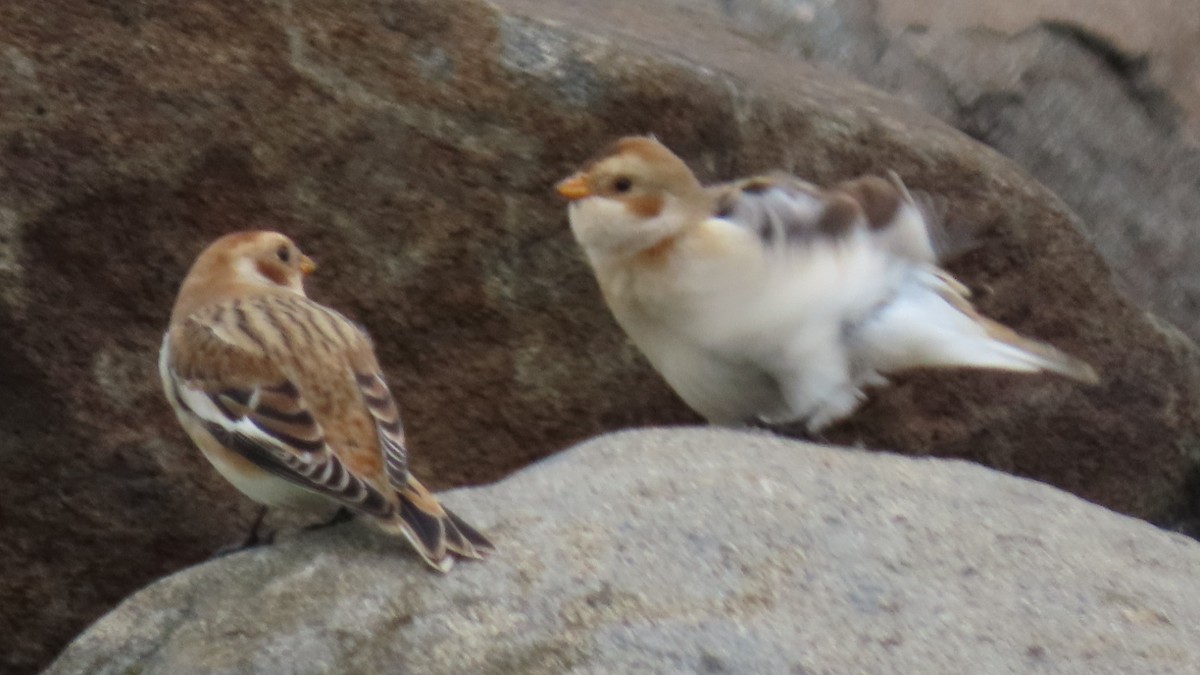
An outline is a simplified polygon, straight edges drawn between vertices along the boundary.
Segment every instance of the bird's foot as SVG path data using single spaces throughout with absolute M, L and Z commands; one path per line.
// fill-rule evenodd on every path
M 264 506 L 259 511 L 246 535 L 242 541 L 226 545 L 214 552 L 210 559 L 218 558 L 262 545 L 270 545 L 274 540 L 276 531 L 270 530 L 260 534 L 260 529 L 268 509 Z

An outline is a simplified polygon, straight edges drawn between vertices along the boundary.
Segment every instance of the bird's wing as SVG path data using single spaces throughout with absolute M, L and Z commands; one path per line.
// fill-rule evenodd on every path
M 388 484 L 408 485 L 403 435 L 396 407 L 381 378 L 368 340 L 350 321 L 303 298 L 282 300 L 269 297 L 256 300 L 231 300 L 174 324 L 164 340 L 163 368 L 169 396 L 184 413 L 194 416 L 220 443 L 266 471 L 359 511 L 386 518 L 395 510 L 392 502 L 361 468 L 372 463 L 350 461 L 330 445 L 327 426 L 339 420 L 320 420 L 317 402 L 308 398 L 328 395 L 348 380 L 370 415 L 384 453 Z M 324 387 L 305 387 L 311 377 L 302 376 L 317 365 L 330 371 L 323 374 Z M 362 439 L 360 446 L 375 452 L 374 439 Z
M 382 469 L 388 484 L 398 497 L 398 512 L 384 524 L 385 529 L 397 528 L 416 546 L 421 555 L 435 568 L 446 571 L 450 560 L 447 551 L 467 557 L 481 558 L 495 548 L 488 539 L 454 514 L 441 506 L 435 496 L 410 474 L 407 468 L 407 450 L 398 407 L 386 383 L 371 342 L 365 331 L 340 314 L 309 301 L 290 299 L 292 303 L 300 303 L 307 312 L 311 323 L 319 332 L 323 325 L 325 334 L 341 338 L 329 341 L 326 346 L 334 352 L 339 346 L 344 349 L 345 366 L 353 375 L 354 390 L 349 395 L 359 397 L 367 412 L 384 461 Z
M 919 264 L 937 264 L 932 231 L 940 231 L 940 222 L 929 202 L 920 201 L 910 193 L 894 173 L 887 179 L 874 176 L 866 176 L 844 182 L 825 190 L 787 174 L 775 173 L 709 187 L 715 206 L 714 215 L 755 233 L 766 247 L 806 246 L 840 240 L 857 231 L 870 232 L 873 243 L 889 253 Z
M 372 353 L 360 357 L 363 367 L 355 368 L 355 380 L 375 424 L 375 428 L 385 458 L 385 468 L 389 483 L 396 490 L 403 491 L 409 483 L 410 476 L 407 467 L 407 454 L 404 433 L 397 406 Z

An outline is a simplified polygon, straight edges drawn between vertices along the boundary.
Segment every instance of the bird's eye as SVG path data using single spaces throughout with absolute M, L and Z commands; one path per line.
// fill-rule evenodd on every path
M 290 262 L 290 249 L 287 245 L 282 245 L 277 251 L 277 256 L 281 262 L 286 263 Z
M 632 186 L 632 182 L 630 178 L 622 176 L 617 178 L 614 182 L 613 185 L 614 190 L 620 193 L 628 192 Z

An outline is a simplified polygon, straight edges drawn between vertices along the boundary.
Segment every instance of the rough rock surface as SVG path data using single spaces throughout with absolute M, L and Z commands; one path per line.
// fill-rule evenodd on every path
M 1197 354 L 1119 297 L 1104 266 L 1076 230 L 1082 225 L 1058 200 L 1007 161 L 906 106 L 853 82 L 821 75 L 711 16 L 656 3 L 506 2 L 504 9 L 465 0 L 415 0 L 252 3 L 202 0 L 195 2 L 0 3 L 0 345 L 0 461 L 0 670 L 31 671 L 88 621 L 148 580 L 196 560 L 239 535 L 254 511 L 187 444 L 156 389 L 155 353 L 177 282 L 202 245 L 223 232 L 249 227 L 279 227 L 293 234 L 323 265 L 311 284 L 314 296 L 346 311 L 370 328 L 404 410 L 418 475 L 440 487 L 492 480 L 597 431 L 693 419 L 640 360 L 610 320 L 566 229 L 564 211 L 548 186 L 618 133 L 654 131 L 711 179 L 782 167 L 821 182 L 891 167 L 916 187 L 941 194 L 953 218 L 981 236 L 982 246 L 954 264 L 988 313 L 1090 360 L 1105 373 L 1104 386 L 1086 390 L 1054 379 L 978 374 L 923 376 L 904 381 L 832 438 L 915 452 L 959 456 L 1045 480 L 1124 512 L 1162 520 L 1189 508 L 1187 480 L 1200 458 Z
M 302 536 L 285 543 L 212 562 L 165 579 L 134 596 L 78 639 L 48 671 L 49 675 L 405 672 L 410 673 L 920 673 L 932 675 L 1053 672 L 1057 674 L 1200 673 L 1200 543 L 1095 506 L 1055 489 L 967 463 L 850 451 L 728 431 L 675 429 L 625 433 L 598 439 L 489 487 L 447 493 L 443 499 L 481 523 L 496 537 L 500 552 L 484 564 L 461 564 L 445 577 L 429 573 L 401 547 L 353 526 Z
M 884 0 L 878 4 L 884 27 L 905 29 L 918 25 L 931 33 L 951 33 L 970 28 L 984 29 L 1007 35 L 1016 35 L 1038 25 L 1076 26 L 1082 32 L 1093 36 L 1099 45 L 1110 44 L 1120 66 L 1121 54 L 1137 78 L 1143 76 L 1157 87 L 1171 93 L 1193 135 L 1192 140 L 1200 141 L 1200 67 L 1200 12 L 1193 0 L 1158 0 L 1146 3 L 1132 4 L 1117 0 L 1037 0 L 1019 3 L 962 2 L 955 0 Z

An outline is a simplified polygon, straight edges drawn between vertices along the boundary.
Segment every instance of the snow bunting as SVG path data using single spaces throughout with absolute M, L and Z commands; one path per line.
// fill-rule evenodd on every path
M 446 509 L 408 472 L 406 447 L 399 414 L 367 335 L 346 317 L 307 298 L 302 281 L 316 266 L 287 236 L 272 232 L 242 232 L 221 237 L 201 253 L 182 284 L 160 352 L 160 371 L 165 393 L 187 433 L 221 474 L 249 497 L 267 506 L 294 507 L 328 506 L 331 502 L 367 516 L 384 531 L 404 535 L 429 565 L 443 572 L 451 568 L 455 554 L 479 559 L 493 548 L 486 538 Z
M 1052 372 L 1087 383 L 1097 382 L 1096 372 L 1084 362 L 981 316 L 967 300 L 968 290 L 937 265 L 926 214 L 897 178 L 863 177 L 823 190 L 787 174 L 767 175 L 709 187 L 702 186 L 683 161 L 652 137 L 622 138 L 556 187 L 569 202 L 569 225 L 591 264 L 605 299 L 617 321 L 687 405 L 715 424 L 743 424 L 756 419 L 771 423 L 802 421 L 812 433 L 853 413 L 864 399 L 863 387 L 888 383 L 884 376 L 913 368 L 949 366 Z

